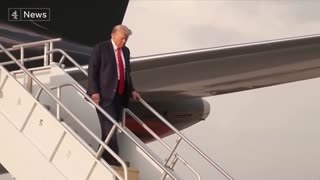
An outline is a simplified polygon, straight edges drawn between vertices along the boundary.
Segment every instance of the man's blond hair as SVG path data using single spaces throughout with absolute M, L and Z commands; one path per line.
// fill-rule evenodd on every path
M 121 25 L 118 25 L 114 26 L 113 31 L 112 29 L 112 33 L 114 33 L 120 30 L 124 31 L 128 37 L 129 36 L 132 35 L 132 32 L 127 26 L 123 25 L 119 24 Z

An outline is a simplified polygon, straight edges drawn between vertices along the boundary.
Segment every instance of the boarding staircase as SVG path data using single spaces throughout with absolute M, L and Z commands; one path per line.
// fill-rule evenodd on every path
M 169 151 L 165 159 L 161 158 L 146 145 L 122 123 L 118 123 L 86 94 L 84 88 L 65 71 L 64 66 L 65 59 L 69 61 L 84 75 L 88 74 L 74 59 L 61 49 L 54 48 L 53 44 L 62 40 L 60 38 L 15 45 L 7 49 L 0 43 L 0 53 L 5 54 L 10 60 L 0 64 L 0 138 L 2 145 L 0 152 L 0 162 L 16 180 L 24 180 L 104 180 L 133 180 L 138 179 L 137 168 L 128 167 L 128 164 L 110 149 L 107 144 L 112 134 L 119 132 L 128 138 L 142 152 L 149 163 L 162 172 L 161 176 L 153 179 L 169 179 L 180 180 L 179 174 L 184 173 L 175 171 L 175 165 L 179 161 L 195 175 L 189 179 L 202 179 L 198 171 L 187 162 L 176 150 L 179 144 L 183 141 L 227 179 L 234 179 L 228 174 L 148 104 L 143 99 L 139 100 L 142 105 L 149 110 L 173 131 L 178 137 L 175 146 L 170 146 L 129 109 L 125 109 L 125 113 L 130 116 L 143 127 L 162 145 Z M 101 141 L 94 129 L 90 127 L 90 123 L 85 123 L 83 115 L 75 113 L 81 111 L 85 114 L 96 113 L 95 109 L 101 111 L 114 125 L 105 141 Z M 101 157 L 104 151 L 111 153 L 120 163 L 122 167 L 114 167 L 105 162 Z M 25 52 L 28 48 L 43 47 L 42 55 L 25 58 Z M 43 60 L 41 66 L 28 68 L 24 65 L 28 62 Z M 53 54 L 59 54 L 62 59 L 55 61 Z M 8 70 L 7 66 L 16 65 L 16 70 Z M 77 110 L 79 104 L 84 104 L 85 109 Z M 19 51 L 20 57 L 16 58 L 12 53 Z M 71 97 L 66 101 L 62 100 L 62 96 Z M 97 144 L 87 143 L 93 141 Z M 82 132 L 74 129 L 82 129 Z M 88 136 L 92 139 L 84 139 Z

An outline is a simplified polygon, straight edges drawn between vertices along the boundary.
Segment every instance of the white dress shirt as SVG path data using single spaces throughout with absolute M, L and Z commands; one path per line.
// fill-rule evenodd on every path
M 117 47 L 112 39 L 111 40 L 113 47 L 115 55 L 117 66 L 118 81 L 120 79 L 119 70 L 119 66 L 117 53 L 118 53 L 117 51 L 118 47 Z M 126 68 L 124 56 L 122 51 L 121 50 L 121 55 L 124 67 L 124 74 L 126 74 L 125 71 L 126 73 Z M 125 79 L 125 76 L 124 77 Z

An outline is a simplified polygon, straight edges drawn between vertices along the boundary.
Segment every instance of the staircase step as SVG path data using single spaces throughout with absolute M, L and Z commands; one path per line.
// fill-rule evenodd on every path
M 139 180 L 139 170 L 137 168 L 129 167 L 128 168 L 128 180 Z M 113 167 L 120 175 L 124 176 L 124 172 L 122 167 L 114 166 Z

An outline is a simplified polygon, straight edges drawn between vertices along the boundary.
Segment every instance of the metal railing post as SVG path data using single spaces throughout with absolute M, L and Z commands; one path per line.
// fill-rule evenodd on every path
M 24 49 L 23 45 L 20 49 L 20 56 L 21 64 L 24 65 Z
M 60 105 L 58 102 L 56 105 L 56 116 L 59 121 L 61 121 L 61 113 L 60 115 L 61 111 Z M 58 87 L 57 90 L 57 97 L 60 101 L 61 99 L 61 87 Z
M 53 55 L 51 52 L 49 55 L 49 63 L 51 64 L 53 61 Z M 52 51 L 53 47 L 53 42 L 50 42 L 49 45 L 49 51 L 47 53 L 50 51 Z
M 49 64 L 49 60 L 48 53 L 49 45 L 50 44 L 46 43 L 44 45 L 44 66 L 50 65 Z

